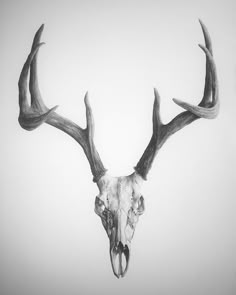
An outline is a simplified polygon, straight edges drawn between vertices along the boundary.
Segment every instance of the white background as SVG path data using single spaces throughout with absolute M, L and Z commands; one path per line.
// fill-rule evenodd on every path
M 236 293 L 235 272 L 235 176 L 236 70 L 236 6 L 235 1 L 84 1 L 23 1 L 1 0 L 0 19 L 1 44 L 0 67 L 1 119 L 0 126 L 1 141 L 0 150 L 1 195 L 0 200 L 0 293 L 4 295 L 126 294 L 195 295 L 232 295 Z M 18 126 L 18 94 L 17 83 L 21 69 L 30 49 L 34 34 L 41 24 L 46 23 L 42 40 L 48 43 L 40 49 L 39 64 L 39 75 L 41 91 L 47 106 L 60 105 L 58 112 L 85 127 L 84 94 L 88 89 L 96 123 L 96 145 L 104 164 L 112 175 L 123 175 L 130 174 L 143 152 L 150 138 L 152 129 L 151 118 L 153 99 L 153 87 L 157 87 L 161 96 L 161 110 L 163 121 L 167 122 L 182 110 L 172 102 L 173 96 L 197 105 L 202 96 L 205 71 L 205 56 L 196 44 L 204 42 L 198 18 L 203 20 L 211 34 L 219 78 L 221 107 L 219 117 L 215 120 L 198 120 L 169 139 L 157 156 L 143 188 L 146 205 L 146 212 L 140 219 L 132 244 L 132 253 L 129 270 L 125 278 L 119 280 L 113 275 L 109 258 L 109 243 L 99 218 L 94 214 L 94 200 L 98 190 L 92 179 L 89 166 L 80 146 L 65 134 L 45 124 L 33 132 L 27 132 Z

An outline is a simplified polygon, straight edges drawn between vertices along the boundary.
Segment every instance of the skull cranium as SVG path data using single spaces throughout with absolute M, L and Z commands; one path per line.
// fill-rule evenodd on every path
M 140 187 L 143 181 L 143 179 L 138 174 L 134 173 L 130 175 L 122 177 L 111 177 L 106 174 L 99 180 L 98 185 L 100 192 L 95 201 L 95 211 L 101 218 L 102 223 L 107 233 L 110 243 L 110 256 L 113 272 L 118 278 L 124 276 L 127 271 L 129 263 L 131 241 L 133 237 L 136 225 L 140 216 L 144 211 L 144 199 L 140 192 Z

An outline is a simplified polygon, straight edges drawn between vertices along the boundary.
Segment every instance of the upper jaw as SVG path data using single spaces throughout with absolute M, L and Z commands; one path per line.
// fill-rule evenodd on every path
M 130 246 L 127 244 L 123 245 L 123 243 L 119 241 L 117 243 L 113 244 L 110 248 L 110 256 L 113 272 L 114 274 L 117 278 L 124 277 L 128 269 L 129 264 L 130 252 Z

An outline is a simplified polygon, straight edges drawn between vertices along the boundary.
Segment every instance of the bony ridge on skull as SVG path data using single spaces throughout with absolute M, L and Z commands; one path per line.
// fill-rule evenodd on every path
M 145 208 L 144 203 L 144 199 L 141 193 L 141 186 L 143 182 L 143 178 L 135 172 L 129 176 L 115 177 L 110 176 L 106 173 L 103 177 L 100 178 L 97 184 L 100 192 L 95 201 L 95 211 L 100 217 L 103 225 L 107 233 L 110 243 L 110 256 L 113 272 L 117 278 L 123 277 L 126 273 L 128 269 L 131 249 L 131 242 L 140 215 L 143 214 Z

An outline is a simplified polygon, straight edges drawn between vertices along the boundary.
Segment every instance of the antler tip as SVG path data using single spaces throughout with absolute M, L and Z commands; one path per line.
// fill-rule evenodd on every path
M 202 20 L 203 19 L 198 18 L 200 19 L 198 19 L 203 31 L 203 32 L 207 32 L 207 30 L 206 26 Z
M 154 86 L 154 91 L 155 101 L 158 102 L 160 101 L 160 96 L 158 91 Z
M 86 108 L 88 108 L 86 107 L 90 108 L 89 95 L 88 91 L 87 90 L 84 97 L 84 101 Z
M 59 106 L 60 105 L 58 105 L 54 106 L 54 107 L 50 109 L 50 112 L 54 112 Z
M 174 98 L 171 99 L 175 102 L 173 103 L 176 103 L 178 106 L 179 104 L 181 101 L 181 100 Z
M 201 26 L 203 25 L 203 20 L 202 22 L 201 18 L 198 18 L 198 20 Z
M 88 103 L 88 97 L 89 95 L 87 90 L 84 97 L 85 104 L 86 103 Z
M 200 19 L 198 19 L 201 26 L 202 30 L 204 34 L 204 36 L 207 32 L 207 29 L 203 21 L 199 18 Z
M 39 28 L 35 35 L 36 36 L 38 36 L 39 41 L 41 36 L 41 35 L 44 29 L 44 24 L 42 24 Z
M 202 50 L 204 46 L 205 48 L 205 46 L 199 43 L 198 45 Z

